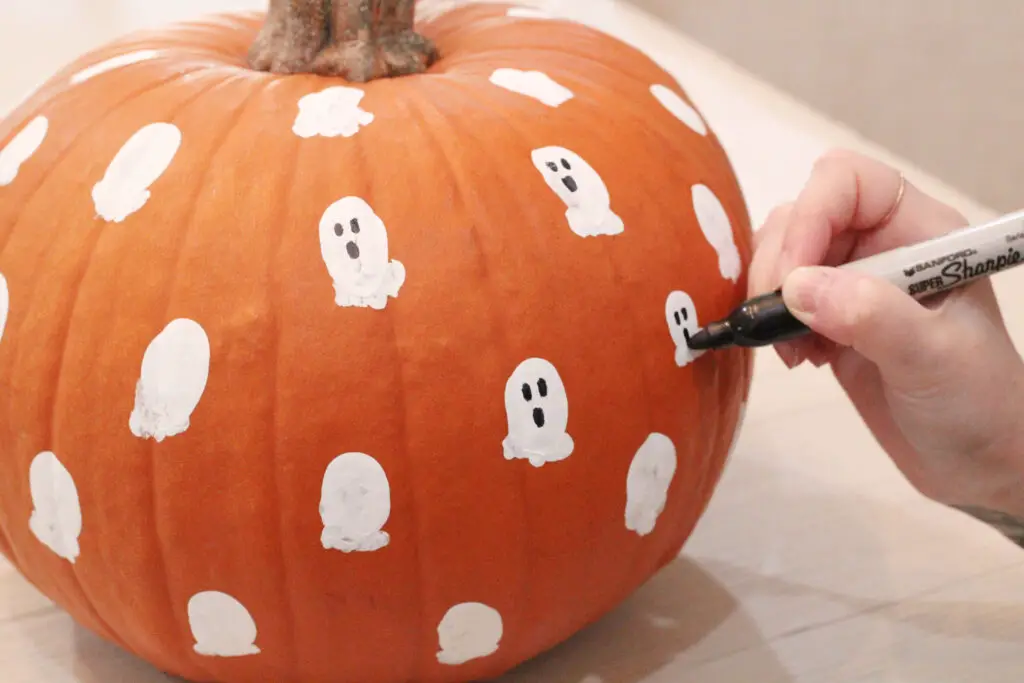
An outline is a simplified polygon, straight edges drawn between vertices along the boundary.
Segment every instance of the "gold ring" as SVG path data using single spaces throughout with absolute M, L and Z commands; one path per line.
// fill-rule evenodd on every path
M 900 171 L 900 181 L 897 195 L 890 209 L 878 223 L 879 226 L 883 226 L 891 220 L 899 208 L 905 195 L 906 185 L 906 179 L 904 174 Z

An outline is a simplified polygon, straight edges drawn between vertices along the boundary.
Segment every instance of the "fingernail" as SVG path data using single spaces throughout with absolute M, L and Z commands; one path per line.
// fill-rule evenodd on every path
M 809 354 L 808 360 L 815 368 L 820 368 L 830 361 L 828 353 L 822 350 L 816 350 Z
M 816 267 L 800 267 L 792 271 L 783 282 L 783 298 L 788 308 L 797 318 L 806 323 L 812 318 L 817 311 L 818 305 L 822 291 L 827 284 L 829 277 L 827 269 Z
M 801 364 L 805 359 L 802 354 L 796 346 L 790 343 L 784 342 L 776 345 L 776 351 L 787 368 L 793 369 Z

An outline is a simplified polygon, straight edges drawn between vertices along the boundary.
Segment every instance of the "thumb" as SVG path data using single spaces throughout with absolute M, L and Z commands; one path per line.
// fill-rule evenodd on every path
M 945 329 L 945 322 L 936 311 L 925 307 L 890 282 L 851 271 L 825 267 L 804 267 L 793 270 L 784 281 L 782 291 L 784 300 L 790 311 L 813 331 L 841 346 L 850 347 L 876 365 L 889 382 L 907 388 L 925 381 L 946 364 L 954 335 Z

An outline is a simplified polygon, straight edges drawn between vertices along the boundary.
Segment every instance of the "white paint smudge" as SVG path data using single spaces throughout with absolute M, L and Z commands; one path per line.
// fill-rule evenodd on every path
M 0 272 L 0 341 L 2 341 L 6 327 L 7 320 L 9 315 L 10 303 L 9 287 L 6 278 Z
M 321 254 L 334 285 L 336 305 L 344 307 L 367 307 L 380 310 L 385 309 L 388 297 L 397 297 L 406 277 L 404 265 L 396 260 L 389 260 L 388 234 L 384 223 L 363 199 L 351 196 L 339 200 L 327 208 L 320 221 L 319 230 Z
M 626 486 L 625 524 L 627 529 L 644 537 L 654 530 L 657 521 L 666 506 L 668 490 L 677 468 L 677 459 L 675 446 L 667 436 L 657 433 L 653 433 L 648 436 L 635 455 L 628 472 Z
M 374 121 L 374 115 L 361 108 L 360 104 L 365 94 L 361 89 L 345 86 L 331 86 L 321 91 L 303 96 L 298 103 L 299 112 L 293 125 L 293 133 L 300 137 L 309 138 L 319 136 L 331 138 L 339 136 L 352 137 L 363 127 L 367 126 Z
M 456 605 L 448 611 L 438 626 L 439 648 L 437 659 L 442 664 L 456 666 L 492 655 L 497 651 L 503 635 L 503 622 L 500 613 L 490 606 L 475 602 Z
M 146 49 L 123 54 L 100 62 L 85 68 L 71 76 L 69 82 L 73 85 L 79 85 L 99 75 L 121 68 L 153 59 L 160 55 L 158 50 Z
M 733 282 L 737 282 L 742 272 L 742 263 L 738 249 L 735 243 L 731 223 L 722 204 L 710 188 L 702 184 L 693 185 L 691 194 L 695 214 L 703 234 L 708 242 L 716 250 L 719 261 L 719 269 L 722 277 Z
M 660 84 L 655 84 L 650 87 L 651 94 L 674 116 L 698 134 L 706 136 L 708 132 L 706 124 L 698 112 L 672 89 Z
M 79 538 L 82 531 L 82 514 L 77 489 L 72 476 L 52 451 L 38 453 L 32 461 L 29 471 L 30 494 L 34 507 L 29 520 L 30 530 L 39 541 L 60 557 L 74 564 L 80 553 Z
M 624 230 L 624 224 L 621 218 L 611 210 L 609 190 L 603 180 L 593 167 L 574 152 L 562 147 L 551 146 L 534 150 L 531 155 L 534 165 L 542 175 L 548 185 L 567 206 L 566 218 L 572 231 L 582 237 L 621 234 Z
M 187 608 L 189 624 L 195 643 L 193 649 L 199 655 L 211 657 L 239 657 L 260 654 L 260 648 L 256 646 L 257 628 L 255 621 L 245 606 L 235 598 L 222 592 L 208 591 L 196 594 L 190 600 Z
M 553 19 L 554 15 L 540 8 L 523 6 L 521 7 L 513 7 L 508 9 L 506 15 L 513 18 L 540 19 Z
M 323 479 L 319 511 L 324 528 L 320 539 L 324 549 L 335 549 L 346 553 L 357 552 L 372 552 L 388 546 L 390 539 L 389 534 L 382 530 L 391 513 L 390 485 L 385 472 L 376 459 L 363 453 L 346 453 L 334 459 L 327 468 Z
M 135 404 L 129 420 L 131 432 L 139 438 L 153 438 L 158 442 L 187 430 L 193 413 L 204 393 L 209 374 L 211 353 L 209 339 L 201 325 L 190 319 L 176 319 L 169 323 L 151 342 L 144 353 L 140 376 L 136 386 Z
M 14 182 L 23 164 L 29 160 L 41 146 L 47 135 L 49 128 L 49 120 L 44 116 L 37 116 L 16 134 L 0 152 L 0 186 L 7 186 Z
M 684 367 L 697 358 L 705 352 L 690 350 L 688 343 L 690 338 L 699 331 L 698 317 L 695 305 L 691 297 L 685 292 L 677 290 L 670 293 L 665 301 L 665 314 L 671 338 L 675 348 L 675 362 L 678 367 Z
M 554 365 L 545 359 L 531 358 L 519 364 L 507 381 L 504 396 L 508 428 L 508 433 L 502 443 L 505 460 L 526 459 L 535 467 L 563 460 L 570 456 L 574 448 L 574 441 L 567 432 L 568 414 L 568 399 L 563 381 Z
M 534 99 L 552 108 L 556 108 L 572 99 L 574 95 L 572 91 L 558 83 L 546 74 L 539 71 L 524 71 L 512 68 L 499 68 L 494 71 L 489 79 L 492 84 L 508 90 Z
M 150 188 L 167 170 L 178 152 L 182 141 L 181 131 L 171 123 L 153 123 L 143 127 L 133 134 L 117 153 L 109 165 L 103 177 L 91 190 L 96 213 L 106 221 L 119 223 L 143 207 L 151 196 Z

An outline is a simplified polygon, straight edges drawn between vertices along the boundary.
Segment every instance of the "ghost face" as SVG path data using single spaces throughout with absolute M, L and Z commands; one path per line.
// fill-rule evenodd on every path
M 542 175 L 549 186 L 567 206 L 566 215 L 572 231 L 582 237 L 620 234 L 624 229 L 623 221 L 611 210 L 609 191 L 603 180 L 593 167 L 574 152 L 565 148 L 552 146 L 534 150 L 532 154 L 533 164 Z
M 507 381 L 505 391 L 505 405 L 509 431 L 503 445 L 506 459 L 528 459 L 535 467 L 565 459 L 571 454 L 574 447 L 573 439 L 567 434 L 568 412 L 568 398 L 561 378 L 554 366 L 547 360 L 532 358 L 521 363 Z
M 397 261 L 389 261 L 387 232 L 383 222 L 362 198 L 349 196 L 335 202 L 324 213 L 320 221 L 319 230 L 322 257 L 334 284 L 337 304 L 343 306 L 369 306 L 383 309 L 388 296 L 396 297 L 405 277 L 404 267 Z
M 684 367 L 700 356 L 704 352 L 691 350 L 688 345 L 690 338 L 700 330 L 696 309 L 691 297 L 685 292 L 677 290 L 670 293 L 665 303 L 665 313 L 670 335 L 675 347 L 675 361 L 678 367 Z
M 376 291 L 384 274 L 388 260 L 388 244 L 386 230 L 382 221 L 365 201 L 357 197 L 346 197 L 331 205 L 322 216 L 319 228 L 322 255 L 329 272 L 336 283 L 343 284 L 350 292 L 369 296 Z

